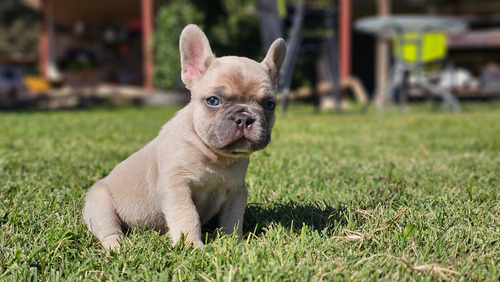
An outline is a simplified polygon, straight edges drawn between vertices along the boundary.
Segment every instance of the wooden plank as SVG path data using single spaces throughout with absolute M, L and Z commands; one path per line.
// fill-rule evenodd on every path
M 53 5 L 53 15 L 55 23 L 72 25 L 77 20 L 84 20 L 86 24 L 91 24 L 116 23 L 125 22 L 132 19 L 139 19 L 141 12 L 141 0 L 81 0 L 51 0 Z
M 470 31 L 457 34 L 452 34 L 448 35 L 448 49 L 465 49 L 488 48 L 500 48 L 500 30 L 486 30 L 484 31 Z
M 377 38 L 376 49 L 376 87 L 375 100 L 378 105 L 384 102 L 384 91 L 389 75 L 389 66 L 390 56 L 389 52 L 390 48 L 390 41 L 385 38 L 381 36 Z M 377 0 L 377 14 L 382 17 L 390 15 L 391 11 L 391 0 Z

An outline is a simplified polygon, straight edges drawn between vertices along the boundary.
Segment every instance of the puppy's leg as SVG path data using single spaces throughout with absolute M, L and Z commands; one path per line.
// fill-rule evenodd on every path
M 201 240 L 201 225 L 199 215 L 191 197 L 191 193 L 189 187 L 186 185 L 173 185 L 169 187 L 164 185 L 164 189 L 162 195 L 162 200 L 163 210 L 166 219 L 170 237 L 175 245 L 178 243 L 183 235 L 185 236 L 186 242 L 190 242 L 197 246 L 202 246 L 204 245 Z
M 101 242 L 104 248 L 109 249 L 119 250 L 120 246 L 118 240 L 123 234 L 121 227 L 121 222 L 117 214 L 111 198 L 105 186 L 100 183 L 96 183 L 87 193 L 84 211 L 84 220 L 91 231 Z
M 220 212 L 219 217 L 219 225 L 225 229 L 225 234 L 231 234 L 236 230 L 240 241 L 243 235 L 242 229 L 243 225 L 243 218 L 245 210 L 247 203 L 247 196 L 248 192 L 245 186 L 244 186 L 232 193 L 223 205 Z

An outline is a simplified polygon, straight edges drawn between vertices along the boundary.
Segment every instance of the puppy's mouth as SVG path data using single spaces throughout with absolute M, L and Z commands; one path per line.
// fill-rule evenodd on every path
M 227 156 L 236 157 L 246 157 L 250 156 L 254 152 L 263 149 L 267 146 L 270 141 L 269 136 L 252 136 L 252 134 L 246 134 L 246 132 L 240 132 L 237 134 L 233 135 L 233 138 L 230 138 L 226 144 L 218 149 L 219 153 Z
M 256 150 L 255 146 L 253 142 L 243 135 L 237 139 L 229 144 L 223 149 L 225 152 L 229 152 L 232 156 L 248 156 Z

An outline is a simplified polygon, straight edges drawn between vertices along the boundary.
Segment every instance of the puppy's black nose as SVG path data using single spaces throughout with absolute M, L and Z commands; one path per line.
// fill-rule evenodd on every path
M 249 129 L 255 120 L 255 119 L 245 113 L 239 113 L 234 116 L 234 121 L 236 125 L 239 130 L 248 129 Z

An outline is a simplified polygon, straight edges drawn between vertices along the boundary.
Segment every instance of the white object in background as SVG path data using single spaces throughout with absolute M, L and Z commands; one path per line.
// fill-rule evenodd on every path
M 439 86 L 447 88 L 476 88 L 479 86 L 479 82 L 474 78 L 470 71 L 461 68 L 450 71 L 444 71 L 441 75 Z

